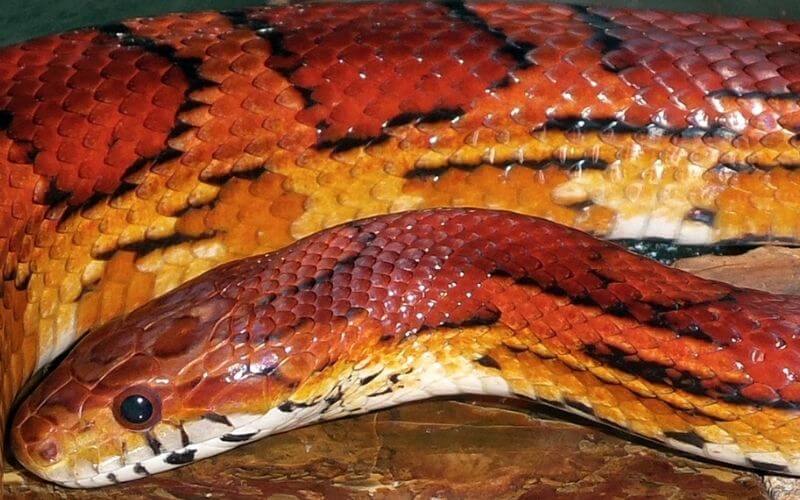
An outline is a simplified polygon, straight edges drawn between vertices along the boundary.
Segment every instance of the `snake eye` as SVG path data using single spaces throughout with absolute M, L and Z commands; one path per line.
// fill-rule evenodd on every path
M 114 404 L 114 414 L 118 422 L 122 425 L 133 430 L 142 430 L 152 427 L 160 418 L 160 400 L 155 392 L 146 387 L 135 387 L 127 390 L 117 397 Z
M 140 424 L 150 419 L 153 413 L 153 405 L 146 397 L 139 395 L 130 395 L 121 402 L 120 413 L 123 419 L 133 424 Z

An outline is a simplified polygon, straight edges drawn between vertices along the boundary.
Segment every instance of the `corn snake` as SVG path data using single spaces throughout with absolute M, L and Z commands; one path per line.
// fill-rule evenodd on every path
M 797 227 L 794 197 L 800 28 L 792 23 L 533 4 L 443 4 L 328 5 L 165 16 L 50 37 L 4 49 L 0 109 L 5 157 L 2 209 L 3 297 L 4 414 L 23 381 L 88 330 L 111 321 L 93 339 L 138 315 L 122 316 L 208 270 L 231 260 L 280 249 L 298 239 L 343 222 L 383 213 L 451 206 L 486 207 L 545 217 L 605 237 L 659 237 L 698 243 L 744 239 L 795 240 Z M 688 364 L 669 368 L 679 358 L 637 357 L 637 342 L 662 344 L 665 339 L 615 339 L 604 352 L 582 338 L 584 358 L 564 360 L 547 347 L 510 342 L 514 359 L 484 353 L 499 347 L 505 310 L 481 309 L 461 322 L 434 322 L 410 344 L 392 348 L 436 353 L 456 344 L 474 357 L 480 373 L 552 359 L 576 372 L 586 372 L 587 363 L 600 363 L 592 396 L 514 388 L 515 393 L 556 403 L 683 449 L 724 460 L 791 472 L 793 381 L 793 301 L 783 297 L 770 307 L 787 319 L 733 359 L 696 360 L 702 341 L 716 349 L 736 344 L 700 327 L 703 317 L 672 327 L 656 312 L 598 302 L 514 272 L 485 269 L 500 288 L 605 312 L 601 318 L 635 319 L 678 338 Z M 233 421 L 231 408 L 196 414 L 215 405 L 202 398 L 168 430 L 113 434 L 114 443 L 68 454 L 73 477 L 41 472 L 63 462 L 48 419 L 27 418 L 11 431 L 20 451 L 33 441 L 39 458 L 22 458 L 42 475 L 73 485 L 105 484 L 155 471 L 146 459 L 177 466 L 201 456 L 183 419 L 203 421 L 199 434 L 216 433 L 237 444 L 247 423 Z M 287 415 L 298 425 L 320 415 L 313 397 L 335 398 L 324 382 L 355 375 L 352 362 L 317 366 L 328 377 L 311 385 L 303 368 L 285 377 L 296 395 L 278 389 L 262 409 L 268 424 L 252 433 L 281 428 Z M 728 291 L 704 300 L 673 297 L 674 303 L 713 304 L 727 313 L 740 303 Z M 53 403 L 49 418 L 59 420 L 83 412 L 78 399 Z M 615 384 L 635 409 L 612 415 L 608 391 Z M 476 372 L 472 362 L 436 373 L 444 358 L 434 356 L 426 376 Z M 120 445 L 140 451 L 118 472 L 119 459 L 105 460 Z M 593 275 L 597 290 L 616 289 L 626 278 Z M 383 370 L 365 384 L 397 384 L 404 376 Z M 356 310 L 344 323 L 370 326 L 373 316 Z M 759 299 L 741 314 L 768 322 Z M 182 353 L 192 346 L 166 340 L 162 355 Z M 765 351 L 781 358 L 776 375 L 764 367 Z M 485 392 L 504 391 L 503 382 L 487 374 Z M 192 318 L 167 325 L 190 337 Z M 719 291 L 716 284 L 693 282 L 692 290 Z M 182 288 L 160 300 L 162 304 L 188 293 Z M 223 316 L 211 306 L 192 315 Z M 679 396 L 654 397 L 664 385 Z M 690 279 L 670 274 L 664 284 Z M 314 328 L 301 321 L 290 332 Z M 86 424 L 71 418 L 71 431 Z M 109 427 L 120 417 L 105 413 Z M 735 322 L 737 331 L 758 332 Z

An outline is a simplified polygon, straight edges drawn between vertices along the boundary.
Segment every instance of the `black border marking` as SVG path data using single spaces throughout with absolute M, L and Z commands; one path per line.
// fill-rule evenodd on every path
M 609 304 L 602 304 L 593 296 L 596 292 L 608 290 L 610 286 L 619 282 L 608 278 L 597 269 L 589 268 L 586 273 L 600 280 L 600 286 L 591 290 L 587 289 L 580 293 L 571 293 L 562 288 L 555 279 L 547 275 L 542 276 L 512 275 L 504 269 L 496 268 L 488 272 L 489 277 L 511 277 L 518 286 L 535 286 L 550 294 L 569 298 L 574 303 L 598 308 L 606 313 L 621 317 L 631 318 L 640 323 L 670 330 L 681 336 L 689 336 L 722 347 L 727 347 L 728 343 L 718 341 L 706 334 L 699 325 L 693 324 L 681 328 L 670 321 L 669 314 L 684 310 L 728 302 L 737 302 L 736 296 L 729 292 L 709 300 L 697 302 L 686 302 L 678 300 L 666 305 L 640 299 L 631 302 L 639 307 L 636 315 L 632 313 L 628 305 L 619 300 Z M 645 311 L 649 311 L 649 317 L 641 317 Z
M 48 188 L 41 201 L 42 204 L 49 206 L 53 206 L 65 202 L 70 198 L 72 193 L 68 191 L 61 190 L 57 185 L 58 177 L 54 177 L 49 180 Z
M 216 230 L 210 233 L 195 237 L 181 234 L 175 234 L 165 238 L 151 240 L 147 239 L 119 246 L 108 251 L 99 253 L 92 255 L 93 259 L 106 261 L 111 259 L 115 254 L 121 251 L 127 251 L 135 253 L 137 259 L 144 257 L 153 252 L 180 244 L 207 240 L 212 239 L 216 236 Z
M 265 172 L 270 171 L 266 165 L 263 165 L 258 167 L 241 171 L 234 171 L 221 175 L 205 177 L 201 179 L 205 183 L 217 186 L 221 186 L 233 179 L 256 180 Z M 188 207 L 192 209 L 197 207 Z
M 292 412 L 298 409 L 307 408 L 314 405 L 314 403 L 309 404 L 305 403 L 301 403 L 290 401 L 292 400 L 288 400 L 278 405 L 279 411 L 283 412 L 288 413 Z
M 285 42 L 285 34 L 276 27 L 264 21 L 252 18 L 248 15 L 251 9 L 223 10 L 219 13 L 227 18 L 234 28 L 251 30 L 259 37 L 267 41 L 270 47 L 270 53 L 264 64 L 270 69 L 281 75 L 302 97 L 306 108 L 310 107 L 317 103 L 313 98 L 313 89 L 295 85 L 292 81 L 293 74 L 304 65 L 298 54 L 287 49 Z M 278 60 L 298 57 L 298 62 L 293 65 L 281 65 L 270 62 L 274 55 Z
M 511 71 L 533 67 L 532 61 L 527 57 L 528 53 L 537 47 L 531 43 L 513 40 L 502 30 L 492 26 L 476 12 L 466 5 L 464 1 L 458 0 L 445 0 L 439 3 L 448 10 L 451 16 L 481 31 L 489 34 L 501 42 L 501 46 L 496 52 L 510 56 L 515 61 L 515 66 Z M 491 88 L 497 88 L 509 85 L 506 78 L 494 83 Z
M 375 145 L 387 142 L 391 137 L 387 134 L 383 133 L 376 136 L 366 137 L 359 137 L 347 136 L 340 138 L 324 141 L 320 141 L 315 144 L 314 148 L 318 150 L 331 149 L 331 153 L 339 153 L 348 151 L 355 148 Z
M 654 383 L 674 387 L 692 394 L 708 397 L 739 405 L 753 405 L 783 409 L 795 409 L 800 408 L 800 404 L 781 399 L 774 401 L 755 401 L 743 396 L 740 391 L 747 385 L 722 383 L 715 388 L 705 388 L 702 380 L 686 372 L 679 371 L 673 367 L 664 366 L 654 362 L 640 360 L 638 356 L 628 354 L 614 347 L 604 344 L 599 345 L 589 345 L 584 348 L 584 352 L 594 359 L 627 373 L 632 374 Z M 713 419 L 711 415 L 705 415 Z
M 538 171 L 553 167 L 568 171 L 597 170 L 606 170 L 610 165 L 602 159 L 583 156 L 569 158 L 551 158 L 540 160 L 528 160 L 521 162 L 512 161 L 498 164 L 484 162 L 470 163 L 452 163 L 439 167 L 420 167 L 409 170 L 402 176 L 406 179 L 435 179 L 451 171 L 456 170 L 466 172 L 473 172 L 483 166 L 504 170 L 511 168 L 525 168 Z
M 9 129 L 12 124 L 14 115 L 11 111 L 4 109 L 0 109 L 0 131 Z
M 752 467 L 763 471 L 767 471 L 774 472 L 785 473 L 789 471 L 788 467 L 784 465 L 771 463 L 762 461 L 754 460 L 748 457 L 746 460 L 748 464 Z
M 563 408 L 568 411 L 570 408 L 582 413 L 583 414 L 588 416 L 595 417 L 595 412 L 590 406 L 578 401 L 568 399 L 564 401 Z
M 567 6 L 574 11 L 577 19 L 590 27 L 595 32 L 589 42 L 595 42 L 599 45 L 601 55 L 605 55 L 617 50 L 621 49 L 625 41 L 610 34 L 610 30 L 626 28 L 608 17 L 596 13 L 590 10 L 590 6 L 571 4 Z M 603 60 L 601 64 L 603 68 L 613 73 L 618 73 L 631 66 L 621 67 L 615 67 Z
M 402 113 L 390 119 L 384 124 L 384 128 L 388 128 L 406 125 L 412 123 L 416 124 L 423 123 L 434 123 L 448 121 L 452 121 L 466 113 L 460 106 L 455 108 L 438 108 L 426 113 Z
M 761 91 L 738 92 L 730 89 L 719 89 L 708 92 L 706 96 L 710 98 L 725 98 L 725 97 L 741 99 L 752 99 L 775 100 L 796 100 L 800 99 L 800 93 L 794 92 L 782 92 L 773 94 Z
M 734 139 L 740 135 L 733 130 L 716 124 L 708 127 L 691 126 L 683 128 L 670 128 L 661 126 L 652 122 L 642 126 L 633 125 L 613 118 L 586 118 L 574 115 L 551 117 L 540 127 L 533 132 L 553 130 L 579 134 L 589 132 L 631 134 L 645 134 L 649 136 L 658 136 L 673 137 L 685 139 L 706 138 L 722 138 L 728 140 Z

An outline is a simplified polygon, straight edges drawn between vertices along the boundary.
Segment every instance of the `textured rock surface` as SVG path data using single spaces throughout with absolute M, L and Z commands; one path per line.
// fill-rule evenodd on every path
M 796 498 L 800 491 L 793 479 L 771 477 L 764 479 L 750 472 L 702 462 L 645 444 L 601 427 L 555 412 L 502 400 L 429 401 L 350 419 L 331 422 L 272 437 L 179 470 L 121 486 L 89 491 L 71 491 L 45 484 L 10 465 L 6 469 L 4 493 L 12 497 L 117 498 L 121 497 L 194 498 L 320 498 L 324 497 L 363 498 L 375 496 L 394 498 L 430 497 L 517 498 L 594 498 L 601 496 L 620 498 Z M 703 257 L 679 261 L 676 265 L 706 277 L 777 292 L 797 292 L 800 251 L 780 248 L 762 248 L 738 257 Z
M 778 293 L 796 294 L 800 293 L 800 249 L 781 247 L 771 247 L 765 246 L 753 250 L 743 255 L 711 257 L 707 256 L 684 259 L 675 263 L 676 267 L 693 273 L 705 278 L 723 281 L 742 287 L 753 288 Z

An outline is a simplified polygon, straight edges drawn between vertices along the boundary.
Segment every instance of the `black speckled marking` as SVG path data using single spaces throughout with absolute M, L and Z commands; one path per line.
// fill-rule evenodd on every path
M 226 416 L 213 412 L 208 412 L 203 415 L 203 418 L 210 421 L 215 423 L 219 423 L 230 427 L 234 427 L 233 425 Z
M 699 222 L 709 226 L 713 226 L 714 224 L 716 213 L 710 210 L 699 208 L 693 208 L 686 213 L 685 219 L 689 221 Z
M 182 444 L 183 447 L 187 447 L 191 443 L 189 439 L 188 435 L 184 428 L 182 422 L 179 427 L 180 427 L 180 432 Z
M 664 432 L 665 437 L 670 438 L 683 443 L 688 444 L 701 450 L 707 442 L 700 436 L 694 432 L 690 431 L 691 432 Z
M 159 455 L 163 450 L 162 444 L 155 436 L 152 432 L 148 431 L 145 434 L 148 445 L 152 451 L 154 455 Z
M 388 387 L 384 389 L 383 390 L 372 393 L 367 396 L 368 397 L 374 397 L 386 394 L 393 392 L 393 391 L 392 387 Z
M 494 369 L 501 370 L 502 368 L 498 361 L 489 355 L 484 355 L 479 358 L 475 361 L 481 366 Z
M 150 474 L 148 470 L 140 463 L 136 463 L 133 468 L 133 472 L 140 475 L 148 475 Z
M 173 452 L 166 456 L 164 460 L 166 463 L 174 465 L 181 465 L 191 463 L 194 459 L 197 450 L 192 449 L 188 449 L 182 452 Z
M 224 442 L 244 442 L 248 441 L 254 437 L 257 433 L 247 433 L 243 434 L 225 434 L 219 439 Z
M 279 411 L 286 413 L 290 413 L 300 408 L 306 408 L 310 406 L 309 404 L 293 402 L 294 401 L 285 401 L 278 406 Z
M 378 376 L 384 370 L 380 370 L 375 373 L 367 376 L 361 379 L 360 380 L 360 385 L 366 385 L 368 384 Z

